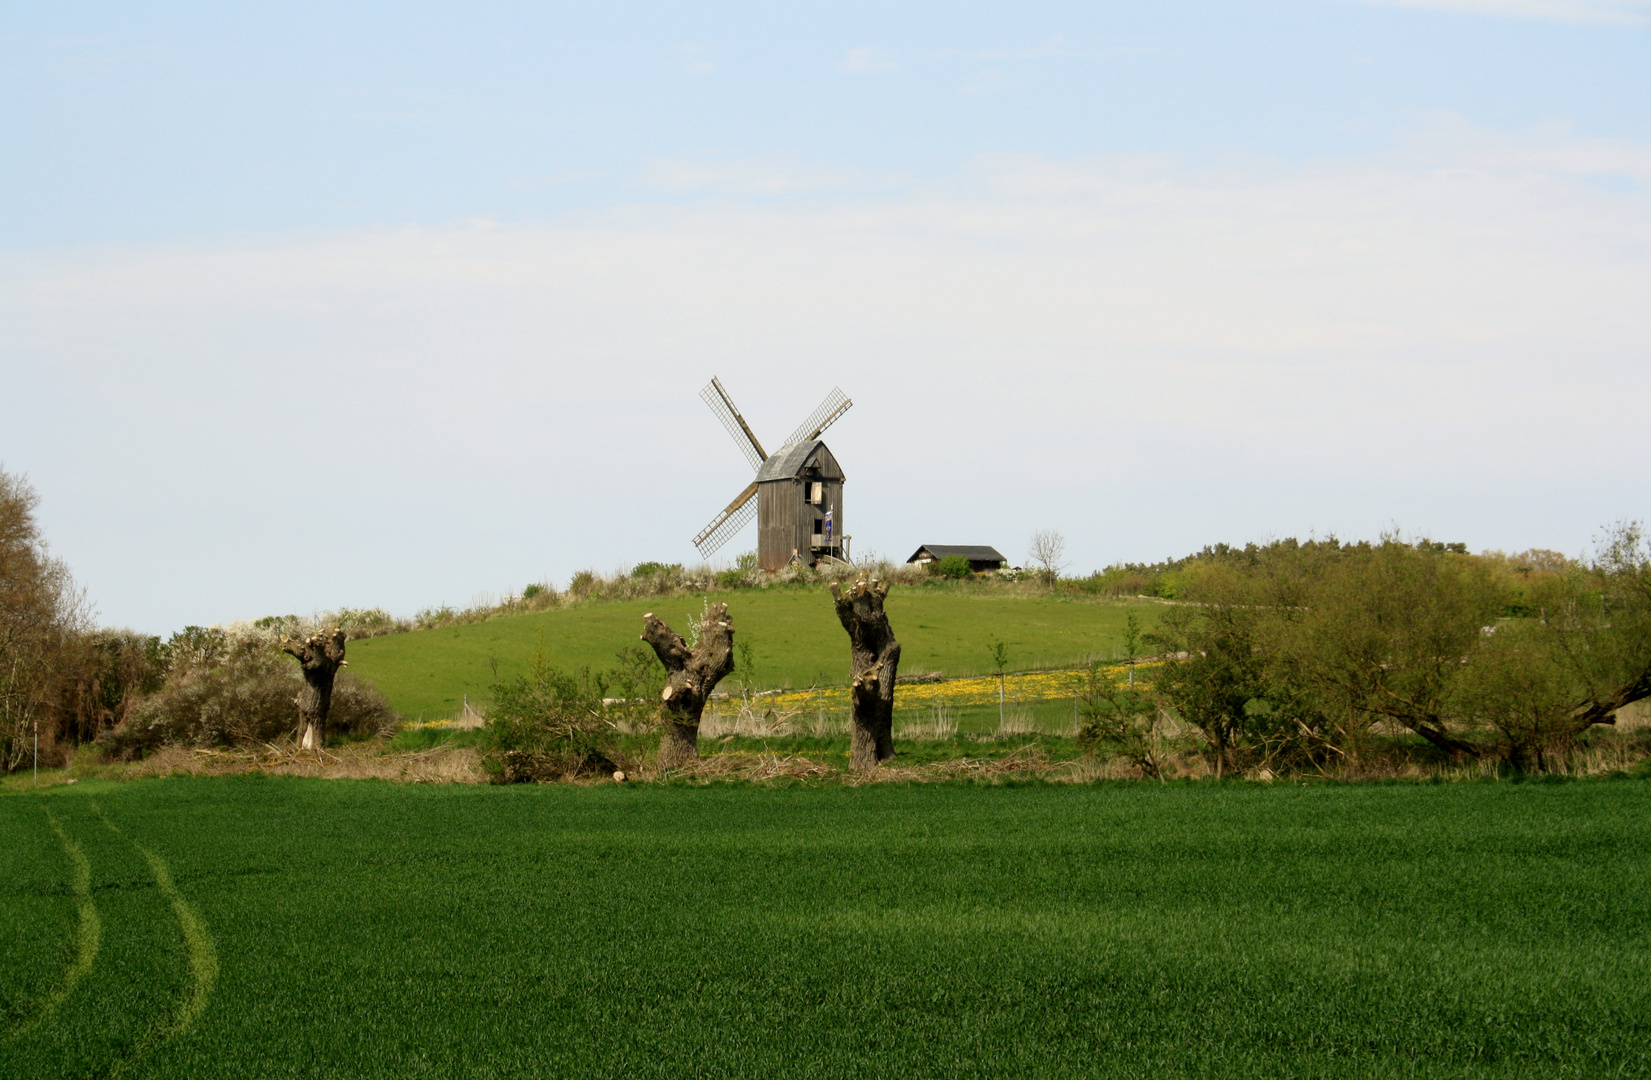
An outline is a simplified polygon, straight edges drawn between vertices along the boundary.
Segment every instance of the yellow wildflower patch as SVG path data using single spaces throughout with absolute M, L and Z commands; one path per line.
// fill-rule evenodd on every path
M 1001 684 L 997 675 L 897 685 L 895 697 L 895 708 L 918 708 L 936 704 L 948 707 L 996 704 Z M 1003 679 L 1003 693 L 1008 700 L 1026 703 L 1070 698 L 1080 690 L 1086 674 L 1084 668 L 1005 675 Z M 845 686 L 815 689 L 786 691 L 762 696 L 778 710 L 810 707 L 847 708 L 849 692 Z M 1136 664 L 1137 680 L 1144 678 L 1157 663 Z M 1127 670 L 1126 665 L 1109 665 L 1102 670 L 1122 678 Z

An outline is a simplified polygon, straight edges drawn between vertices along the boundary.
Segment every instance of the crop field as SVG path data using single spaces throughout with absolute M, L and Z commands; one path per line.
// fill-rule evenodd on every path
M 0 1075 L 8 1077 L 809 1076 L 1642 1076 L 1651 1074 L 1651 781 L 1274 787 L 1251 784 L 1051 786 L 426 786 L 255 777 L 81 783 L 39 795 L 1 795 Z
M 610 668 L 619 650 L 637 644 L 644 612 L 654 612 L 682 634 L 700 617 L 705 594 L 581 605 L 539 613 L 506 616 L 486 622 L 355 641 L 348 646 L 351 670 L 377 684 L 397 711 L 413 720 L 436 720 L 458 714 L 467 694 L 472 703 L 485 702 L 496 673 L 507 677 L 524 671 L 538 647 L 558 666 Z M 941 671 L 948 676 L 980 675 L 992 670 L 991 642 L 1001 639 L 1008 647 L 1011 670 L 1067 666 L 1093 657 L 1112 658 L 1118 654 L 1127 613 L 1134 611 L 1144 627 L 1154 624 L 1159 606 L 1144 601 L 1092 602 L 937 588 L 893 587 L 885 606 L 902 647 L 902 673 Z M 848 641 L 825 588 L 749 590 L 710 594 L 709 600 L 728 602 L 738 641 L 751 645 L 756 690 L 845 684 L 849 665 Z M 729 690 L 740 684 L 737 678 L 724 684 Z

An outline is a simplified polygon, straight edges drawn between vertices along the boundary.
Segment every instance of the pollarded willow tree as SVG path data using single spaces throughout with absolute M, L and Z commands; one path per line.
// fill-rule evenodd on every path
M 901 647 L 894 635 L 883 606 L 889 587 L 879 581 L 862 579 L 844 591 L 835 583 L 831 585 L 836 611 L 851 640 L 851 732 L 850 767 L 858 771 L 869 770 L 894 756 L 892 736 L 893 698 Z
M 319 750 L 323 743 L 325 727 L 330 710 L 333 687 L 338 668 L 346 666 L 345 655 L 346 633 L 336 625 L 329 631 L 315 633 L 305 639 L 290 637 L 281 642 L 280 649 L 299 660 L 305 684 L 295 700 L 299 711 L 300 744 L 302 748 Z
M 665 713 L 658 762 L 665 768 L 675 767 L 698 757 L 697 739 L 699 726 L 705 705 L 717 683 L 734 670 L 733 627 L 724 602 L 708 605 L 700 624 L 698 641 L 693 647 L 654 614 L 646 613 L 641 638 L 651 646 L 666 670 L 667 680 L 661 695 Z

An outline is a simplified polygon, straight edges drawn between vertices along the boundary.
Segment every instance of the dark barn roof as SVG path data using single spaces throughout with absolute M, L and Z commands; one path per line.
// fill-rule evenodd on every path
M 824 443 L 816 439 L 785 445 L 764 461 L 757 474 L 756 481 L 760 483 L 769 481 L 793 479 L 803 472 L 817 449 L 824 449 Z M 825 450 L 829 458 L 830 452 Z
M 954 555 L 961 556 L 973 563 L 990 563 L 1005 564 L 1009 561 L 993 547 L 980 545 L 940 545 L 926 544 L 919 547 L 907 561 L 916 562 L 926 553 L 936 560 Z

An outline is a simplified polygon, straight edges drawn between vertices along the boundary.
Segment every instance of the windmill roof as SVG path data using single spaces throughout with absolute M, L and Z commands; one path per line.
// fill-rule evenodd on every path
M 761 482 L 794 478 L 804 469 L 815 450 L 823 446 L 823 442 L 818 439 L 786 444 L 765 460 L 757 473 L 756 482 Z
M 994 561 L 1006 563 L 1007 559 L 993 547 L 981 545 L 942 545 L 926 544 L 919 547 L 907 561 L 914 562 L 926 551 L 936 559 L 954 555 L 961 556 L 971 561 Z

